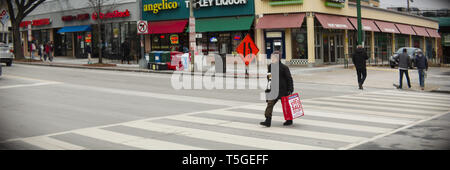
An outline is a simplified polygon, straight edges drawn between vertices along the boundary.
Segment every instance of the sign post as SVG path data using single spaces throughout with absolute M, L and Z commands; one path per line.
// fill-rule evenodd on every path
M 190 50 L 191 56 L 192 54 L 191 60 L 191 64 L 192 72 L 195 72 L 195 60 L 196 42 L 195 23 L 195 19 L 193 11 L 194 0 L 190 0 L 189 8 L 190 12 L 189 23 L 189 32 Z
M 244 61 L 246 68 L 246 75 L 248 75 L 248 67 L 249 65 L 255 57 L 259 50 L 256 45 L 248 33 L 244 39 L 243 39 L 239 45 L 236 50 L 238 54 L 240 54 L 241 59 Z

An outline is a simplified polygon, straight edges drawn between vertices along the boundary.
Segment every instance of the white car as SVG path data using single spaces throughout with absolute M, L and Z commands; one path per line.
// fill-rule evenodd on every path
M 0 63 L 6 63 L 7 66 L 11 66 L 14 58 L 14 56 L 12 48 L 12 44 L 10 45 L 4 43 L 0 43 Z

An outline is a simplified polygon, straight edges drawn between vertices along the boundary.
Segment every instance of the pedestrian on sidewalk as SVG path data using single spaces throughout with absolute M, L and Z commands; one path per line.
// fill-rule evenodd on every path
M 53 41 L 51 41 L 49 45 L 49 51 L 50 49 L 49 54 L 49 61 L 52 62 L 54 57 L 53 55 L 54 47 Z
M 367 59 L 368 61 L 369 57 L 366 52 L 362 45 L 358 45 L 356 50 L 354 54 L 352 56 L 352 60 L 354 64 L 356 69 L 358 82 L 359 88 L 361 90 L 363 90 L 363 85 L 365 80 L 367 76 L 366 61 Z
M 406 76 L 407 81 L 408 85 L 408 88 L 411 88 L 410 80 L 409 75 L 408 68 L 410 67 L 410 63 L 411 63 L 409 55 L 407 53 L 407 49 L 405 48 L 402 53 L 398 55 L 395 59 L 399 61 L 399 73 L 400 75 L 399 80 L 399 84 L 397 87 L 397 89 L 402 89 L 403 74 L 407 75 Z
M 30 56 L 33 61 L 34 59 L 34 53 L 36 49 L 36 45 L 35 45 L 34 41 L 31 41 L 29 47 L 30 51 L 29 49 L 30 53 Z
M 416 50 L 415 53 L 415 63 L 418 71 L 419 77 L 419 83 L 422 91 L 423 89 L 424 91 L 425 72 L 424 70 L 428 71 L 428 62 L 427 58 L 426 58 L 421 50 Z
M 128 39 L 126 39 L 122 44 L 122 59 L 121 63 L 123 64 L 124 60 L 127 60 L 128 64 L 130 64 L 129 54 L 130 52 L 130 47 L 128 43 Z
M 259 124 L 267 127 L 271 127 L 271 122 L 273 109 L 275 105 L 281 98 L 281 97 L 288 96 L 293 93 L 294 90 L 293 81 L 290 70 L 286 65 L 282 64 L 280 60 L 281 54 L 278 52 L 274 52 L 271 57 L 271 63 L 268 67 L 268 71 L 269 87 L 266 91 L 266 97 L 267 107 L 265 111 L 265 117 L 267 119 Z M 287 120 L 283 125 L 287 126 L 293 124 L 293 120 Z M 271 71 L 273 65 L 276 69 L 278 66 L 278 71 Z
M 92 51 L 90 45 L 91 44 L 87 44 L 87 45 L 85 49 L 85 53 L 87 54 L 88 60 L 88 64 L 92 64 L 91 59 L 91 55 Z
M 44 48 L 43 45 L 44 44 L 40 44 L 38 48 L 38 55 L 40 56 L 40 60 L 42 61 Z
M 47 61 L 47 57 L 49 57 L 50 53 L 50 45 L 48 41 L 45 45 L 45 48 L 44 61 Z

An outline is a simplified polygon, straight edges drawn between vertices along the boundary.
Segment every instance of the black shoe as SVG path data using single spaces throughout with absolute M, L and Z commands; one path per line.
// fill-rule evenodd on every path
M 263 122 L 260 122 L 260 125 L 267 126 L 265 127 L 270 127 L 271 125 L 271 118 L 265 118 L 267 119 Z
M 362 90 L 363 90 L 362 84 L 359 84 L 359 89 Z
M 284 126 L 288 126 L 293 124 L 293 121 L 291 120 L 285 120 L 287 121 L 283 123 Z

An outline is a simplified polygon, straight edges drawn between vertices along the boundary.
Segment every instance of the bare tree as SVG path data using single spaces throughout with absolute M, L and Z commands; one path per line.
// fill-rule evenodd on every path
M 109 5 L 114 6 L 115 2 L 115 0 L 88 0 L 88 4 L 90 8 L 91 10 L 92 8 L 93 13 L 96 13 L 98 17 L 95 21 L 96 21 L 97 27 L 96 33 L 98 40 L 97 48 L 99 51 L 99 63 L 103 63 L 102 60 L 102 52 L 103 45 L 102 38 L 101 27 L 103 23 L 103 19 L 100 18 L 100 14 L 110 10 L 110 8 L 108 8 L 104 7 L 108 4 Z
M 12 26 L 13 39 L 15 56 L 18 59 L 24 59 L 23 47 L 22 47 L 20 35 L 20 24 L 24 18 L 28 15 L 37 7 L 44 2 L 46 1 L 44 0 L 6 0 L 9 15 Z

